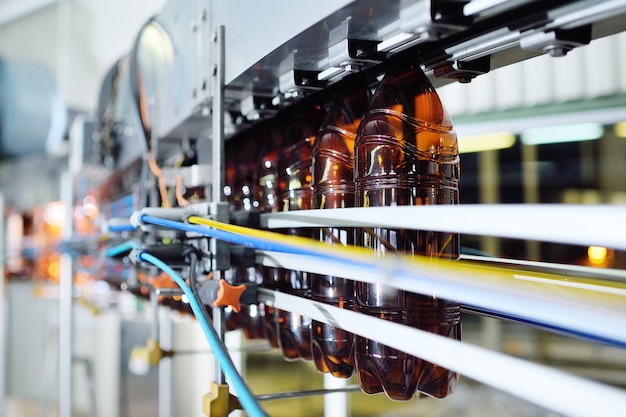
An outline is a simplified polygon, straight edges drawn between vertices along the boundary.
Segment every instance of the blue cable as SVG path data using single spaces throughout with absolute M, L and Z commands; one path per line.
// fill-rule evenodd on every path
M 339 256 L 333 257 L 328 254 L 322 254 L 313 250 L 308 250 L 299 248 L 295 248 L 289 244 L 279 243 L 252 236 L 246 236 L 205 226 L 196 225 L 158 218 L 142 214 L 141 219 L 142 222 L 175 229 L 204 235 L 213 238 L 235 244 L 261 250 L 293 254 L 313 256 L 319 258 L 326 259 L 330 258 L 344 262 L 351 263 L 363 267 L 369 268 L 369 266 L 359 262 L 349 260 L 344 257 Z
M 135 241 L 130 240 L 109 248 L 107 249 L 105 253 L 107 257 L 114 257 L 131 250 L 140 247 L 139 243 Z
M 118 233 L 137 230 L 137 228 L 133 225 L 129 223 L 130 224 L 114 225 L 110 225 L 108 226 L 108 230 L 109 232 Z
M 169 275 L 181 288 L 189 300 L 190 305 L 195 316 L 200 324 L 212 350 L 224 372 L 230 379 L 238 395 L 238 398 L 245 410 L 252 417 L 267 417 L 267 415 L 260 405 L 239 373 L 213 327 L 204 314 L 204 308 L 198 301 L 189 287 L 185 282 L 182 277 L 178 274 L 164 262 L 150 254 L 145 252 L 138 253 L 138 259 L 151 263 Z
M 217 239 L 240 245 L 262 250 L 309 256 L 324 260 L 329 260 L 339 261 L 359 269 L 377 268 L 377 264 L 370 264 L 347 258 L 340 255 L 324 254 L 311 250 L 295 248 L 287 244 L 282 244 L 256 237 L 240 235 L 232 232 L 223 231 L 205 226 L 198 226 L 180 222 L 144 215 L 140 217 L 143 222 L 161 226 L 200 234 Z M 564 329 L 545 323 L 521 317 L 513 317 L 514 321 L 531 324 L 553 330 L 557 330 L 574 337 L 583 337 L 589 340 L 597 341 L 622 348 L 624 347 L 624 343 L 620 341 L 578 331 L 569 329 Z M 400 268 L 394 272 L 400 276 L 411 277 L 413 272 Z M 386 274 L 390 271 L 384 271 Z

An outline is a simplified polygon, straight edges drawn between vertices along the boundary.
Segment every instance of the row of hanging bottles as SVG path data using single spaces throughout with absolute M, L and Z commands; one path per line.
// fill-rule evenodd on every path
M 294 210 L 403 205 L 458 204 L 459 159 L 456 135 L 449 117 L 433 87 L 418 65 L 395 66 L 387 72 L 372 96 L 365 76 L 347 78 L 329 101 L 327 112 L 322 105 L 310 105 L 305 111 L 283 112 L 227 143 L 227 196 L 233 212 L 258 210 L 263 213 Z M 349 379 L 356 371 L 362 390 L 368 394 L 384 393 L 393 400 L 408 400 L 419 394 L 442 398 L 453 392 L 459 374 L 369 339 L 358 336 L 336 327 L 260 303 L 243 307 L 241 313 L 228 315 L 228 329 L 241 328 L 248 339 L 265 339 L 287 359 L 313 361 L 318 371 Z M 368 284 L 335 276 L 258 266 L 249 268 L 233 268 L 231 280 L 256 282 L 266 287 L 400 323 L 458 340 L 462 337 L 459 304 L 432 296 L 414 294 L 377 284 Z M 368 247 L 374 256 L 396 253 L 454 259 L 459 257 L 459 236 L 447 233 L 371 227 L 367 228 L 282 229 L 282 233 L 303 236 L 330 243 Z

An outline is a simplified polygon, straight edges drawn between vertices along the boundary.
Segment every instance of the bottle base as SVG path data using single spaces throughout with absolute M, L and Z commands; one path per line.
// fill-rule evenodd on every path
M 311 342 L 313 359 L 316 366 L 317 370 L 323 373 L 329 373 L 333 376 L 339 378 L 347 378 L 351 377 L 354 371 L 354 335 L 344 330 L 321 322 L 313 321 L 311 326 L 312 332 L 312 337 Z
M 300 359 L 308 361 L 313 360 L 311 349 L 311 319 L 307 317 L 294 313 L 278 310 L 278 331 L 279 343 L 283 356 L 286 360 L 293 361 Z

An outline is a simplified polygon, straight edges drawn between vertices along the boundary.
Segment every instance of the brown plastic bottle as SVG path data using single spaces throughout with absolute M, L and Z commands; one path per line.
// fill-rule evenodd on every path
M 304 210 L 311 208 L 311 148 L 321 121 L 322 114 L 319 105 L 300 114 L 299 118 L 292 124 L 285 138 L 293 144 L 283 149 L 279 178 L 280 198 L 283 211 Z M 311 343 L 311 318 L 295 313 L 279 310 L 279 339 L 283 357 L 288 360 L 312 360 Z M 310 273 L 292 270 L 280 270 L 281 276 L 279 290 L 303 297 L 310 297 Z M 313 231 L 309 229 L 289 229 L 281 231 L 286 234 L 312 238 Z
M 249 199 L 250 189 L 250 173 L 248 161 L 250 158 L 241 146 L 235 147 L 232 144 L 248 137 L 232 139 L 226 147 L 225 152 L 224 187 L 224 198 L 227 203 L 231 216 L 235 213 L 242 210 L 250 210 L 249 205 L 244 204 L 245 199 Z M 241 311 L 237 314 L 229 307 L 224 308 L 224 327 L 226 331 L 242 328 L 245 337 L 249 339 L 256 339 L 258 336 L 246 326 L 245 320 L 248 314 L 248 306 L 241 306 Z M 250 274 L 247 268 L 243 268 L 234 266 L 225 271 L 224 278 L 231 284 L 236 284 L 240 282 L 248 282 L 250 279 Z
M 354 207 L 354 182 L 353 178 L 354 158 L 354 142 L 359 124 L 369 102 L 369 93 L 366 82 L 360 80 L 340 92 L 331 107 L 317 135 L 312 152 L 312 185 L 313 191 L 312 202 L 313 208 L 329 209 Z M 341 378 L 348 378 L 354 373 L 354 334 L 334 326 L 313 320 L 312 325 L 312 352 L 317 370 Z M 328 275 L 311 274 L 312 298 L 341 308 L 354 309 L 354 281 L 339 277 Z M 349 228 L 325 228 L 318 231 L 322 242 L 354 245 L 354 230 Z
M 374 206 L 445 204 L 458 204 L 459 162 L 457 140 L 450 119 L 435 90 L 418 65 L 409 65 L 391 70 L 385 75 L 370 104 L 368 111 L 360 125 L 355 142 L 355 182 L 356 206 Z M 357 337 L 355 349 L 356 368 L 362 390 L 369 394 L 385 392 L 389 398 L 396 400 L 409 400 L 418 392 L 441 399 L 453 391 L 459 374 L 392 348 L 373 340 Z M 456 339 L 461 337 L 460 311 L 459 304 L 432 296 L 420 295 L 392 289 L 378 284 L 356 283 L 357 309 L 362 313 L 383 318 Z M 377 256 L 393 252 L 433 257 L 459 258 L 459 235 L 439 232 L 374 228 L 369 230 L 360 229 L 356 235 L 357 244 L 371 248 Z
M 246 133 L 236 138 L 230 139 L 225 146 L 226 160 L 225 179 L 226 185 L 224 194 L 232 214 L 239 212 L 249 212 L 253 210 L 256 199 L 253 190 L 253 178 L 256 168 L 259 150 L 257 145 L 259 136 L 263 136 L 266 131 L 263 127 L 255 131 L 254 137 Z M 262 317 L 258 314 L 258 305 L 241 305 L 241 311 L 236 314 L 229 306 L 225 310 L 225 330 L 231 330 L 241 328 L 245 337 L 249 339 L 265 339 Z M 233 284 L 245 282 L 257 282 L 257 275 L 254 268 L 235 266 L 226 271 L 226 280 Z
M 278 153 L 277 144 L 271 142 L 269 145 L 271 149 L 264 154 L 259 161 L 255 177 L 255 187 L 257 200 L 261 213 L 272 213 L 280 210 L 280 206 L 278 196 Z M 259 302 L 257 314 L 261 318 L 263 325 L 263 332 L 265 337 L 273 348 L 281 347 L 278 340 L 278 311 L 272 306 Z M 257 272 L 257 282 L 259 282 L 266 288 L 274 290 L 278 289 L 279 283 L 281 279 L 280 269 L 259 265 L 256 270 Z
M 309 136 L 283 150 L 279 185 L 281 189 L 280 200 L 283 204 L 283 211 L 311 209 L 311 142 Z M 311 360 L 311 319 L 296 313 L 278 310 L 278 335 L 283 356 L 288 360 L 294 360 L 298 359 Z M 279 290 L 303 297 L 310 296 L 309 273 L 293 270 L 279 269 L 280 279 Z M 302 229 L 286 229 L 284 233 L 297 236 L 310 236 L 310 230 Z

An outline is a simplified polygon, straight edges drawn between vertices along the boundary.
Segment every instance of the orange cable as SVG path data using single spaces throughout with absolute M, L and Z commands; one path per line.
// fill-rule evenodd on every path
M 154 176 L 158 178 L 159 190 L 162 202 L 162 206 L 165 208 L 172 208 L 168 201 L 167 194 L 166 182 L 165 177 L 156 162 L 153 151 L 151 149 L 150 154 L 148 161 L 149 167 Z
M 184 196 L 182 193 L 182 175 L 178 174 L 176 178 L 175 194 L 177 202 L 178 202 L 179 206 L 184 207 L 189 205 L 190 203 Z

